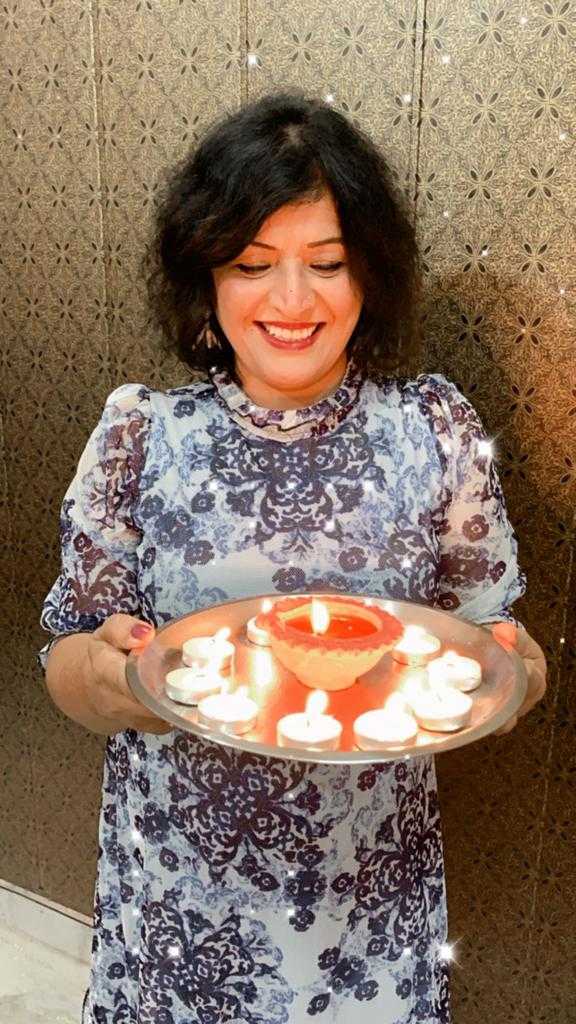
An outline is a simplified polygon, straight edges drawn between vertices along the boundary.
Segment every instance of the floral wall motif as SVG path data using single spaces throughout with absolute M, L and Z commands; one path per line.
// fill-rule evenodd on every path
M 102 742 L 61 717 L 46 698 L 34 664 L 39 606 L 55 573 L 58 556 L 57 519 L 61 497 L 107 393 L 125 380 L 165 386 L 184 382 L 187 370 L 162 354 L 146 317 L 141 266 L 158 174 L 183 153 L 218 114 L 273 88 L 301 86 L 343 110 L 382 144 L 416 217 L 426 282 L 424 365 L 456 380 L 476 405 L 491 433 L 530 588 L 518 613 L 549 653 L 551 676 L 548 699 L 512 734 L 439 759 L 452 931 L 461 965 L 454 975 L 455 1020 L 475 1024 L 487 1019 L 568 1023 L 573 1012 L 569 966 L 574 956 L 573 916 L 576 909 L 570 819 L 574 803 L 574 545 L 576 382 L 573 351 L 576 274 L 574 145 L 576 0 L 354 0 L 346 6 L 330 0 L 198 0 L 192 3 L 144 0 L 13 0 L 0 6 L 2 48 L 0 221 L 4 242 L 0 265 L 0 524 L 5 543 L 0 562 L 2 632 L 0 718 L 4 726 L 0 820 L 0 876 L 89 913 L 93 885 Z

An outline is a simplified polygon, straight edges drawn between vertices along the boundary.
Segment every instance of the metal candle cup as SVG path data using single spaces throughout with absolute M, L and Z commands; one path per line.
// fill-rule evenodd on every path
M 357 747 L 362 750 L 376 750 L 394 748 L 405 745 L 415 738 L 418 732 L 418 724 L 404 701 L 399 695 L 394 694 L 389 699 L 385 707 L 365 712 L 354 721 L 354 738 Z
M 277 742 L 279 746 L 313 750 L 335 750 L 339 748 L 342 731 L 342 724 L 332 716 L 323 713 L 327 705 L 327 698 L 324 692 L 318 690 L 308 698 L 306 711 L 287 715 L 280 719 L 277 725 Z M 318 697 L 318 701 L 313 700 Z
M 186 667 L 176 669 L 167 673 L 166 678 L 166 694 L 173 700 L 179 703 L 194 706 L 203 698 L 212 694 L 220 692 L 224 682 L 223 678 L 215 674 L 198 673 L 192 668 Z
M 262 603 L 261 612 L 252 618 L 247 622 L 246 629 L 247 636 L 249 641 L 257 646 L 266 647 L 270 646 L 270 636 L 269 631 L 263 623 L 262 617 L 268 613 L 273 606 L 273 602 L 266 598 Z
M 257 615 L 248 621 L 246 627 L 246 631 L 248 639 L 250 642 L 258 646 L 265 647 L 270 646 L 270 639 L 268 631 L 259 625 Z
M 421 728 L 434 732 L 454 732 L 466 727 L 470 721 L 473 704 L 472 698 L 452 687 L 446 686 L 438 686 L 424 691 L 411 699 L 411 705 L 416 719 Z
M 198 723 L 217 731 L 238 735 L 248 732 L 254 727 L 258 716 L 258 704 L 240 690 L 233 693 L 221 693 L 206 697 L 198 704 Z
M 441 648 L 441 641 L 421 627 L 414 625 L 408 625 L 405 629 L 404 634 L 399 643 L 395 645 L 392 654 L 393 659 L 398 662 L 413 667 L 423 666 L 438 655 Z
M 444 655 L 431 661 L 428 666 L 429 679 L 432 687 L 444 684 L 455 688 L 465 693 L 475 690 L 482 683 L 482 671 L 478 660 L 458 655 L 455 651 L 446 651 Z
M 230 671 L 232 664 L 234 652 L 234 645 L 227 638 L 230 631 L 226 629 L 220 631 L 213 636 L 194 637 L 184 642 L 182 646 L 182 660 L 184 664 L 199 671 L 217 671 L 224 674 Z

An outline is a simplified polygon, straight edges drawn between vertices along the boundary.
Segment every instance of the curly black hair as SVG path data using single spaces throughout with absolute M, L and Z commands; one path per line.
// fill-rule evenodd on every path
M 241 108 L 212 127 L 195 150 L 171 170 L 159 190 L 154 234 L 146 262 L 148 293 L 154 323 L 160 327 L 166 343 L 193 369 L 202 371 L 215 366 L 234 372 L 234 352 L 214 314 L 213 269 L 236 258 L 256 236 L 266 219 L 283 205 L 331 194 L 336 205 L 351 273 L 363 295 L 362 313 L 347 347 L 361 367 L 375 366 L 392 373 L 400 362 L 407 367 L 417 347 L 419 282 L 418 259 L 413 225 L 394 189 L 389 168 L 374 142 L 329 104 L 298 92 L 270 94 Z M 208 321 L 219 347 L 206 347 L 202 329 Z

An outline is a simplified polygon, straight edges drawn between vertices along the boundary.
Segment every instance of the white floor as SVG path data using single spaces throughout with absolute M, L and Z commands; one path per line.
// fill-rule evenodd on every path
M 0 922 L 0 1024 L 80 1024 L 82 1003 L 87 985 L 89 969 L 87 963 L 69 956 L 27 936 L 4 923 Z

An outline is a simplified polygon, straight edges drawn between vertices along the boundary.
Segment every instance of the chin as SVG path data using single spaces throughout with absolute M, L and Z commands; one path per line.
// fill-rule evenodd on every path
M 241 370 L 240 376 L 249 393 L 251 389 L 256 404 L 260 404 L 255 396 L 262 385 L 271 392 L 276 392 L 279 404 L 283 399 L 296 403 L 301 402 L 301 407 L 315 403 L 313 396 L 316 386 L 323 395 L 330 391 L 332 379 L 344 374 L 347 360 L 346 348 L 332 344 L 297 352 L 287 353 L 263 349 L 259 346 L 245 352 L 245 358 L 238 352 Z M 298 408 L 298 404 L 288 406 Z M 273 400 L 272 396 L 268 396 L 268 400 Z M 339 382 L 334 379 L 334 386 Z
M 324 375 L 342 361 L 347 362 L 346 350 L 342 351 L 335 356 L 332 351 L 310 349 L 286 355 L 280 352 L 266 353 L 265 357 L 258 361 L 262 372 L 268 376 L 291 381 L 298 380 L 311 382 L 319 375 Z
M 319 366 L 317 367 L 312 366 L 308 367 L 301 367 L 279 372 L 276 368 L 262 374 L 263 378 L 269 386 L 281 391 L 285 389 L 288 390 L 300 389 L 304 390 L 312 386 L 322 377 L 327 373 L 329 368 Z

